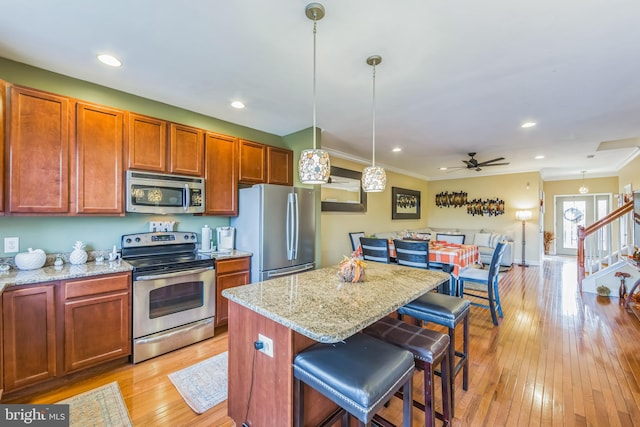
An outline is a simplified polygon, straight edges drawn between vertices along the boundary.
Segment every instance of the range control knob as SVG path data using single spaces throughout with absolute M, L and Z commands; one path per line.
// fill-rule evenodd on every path
M 136 243 L 139 243 L 141 241 L 140 237 L 136 237 L 135 240 Z
M 125 241 L 127 243 L 131 243 L 132 242 L 131 238 L 126 238 Z

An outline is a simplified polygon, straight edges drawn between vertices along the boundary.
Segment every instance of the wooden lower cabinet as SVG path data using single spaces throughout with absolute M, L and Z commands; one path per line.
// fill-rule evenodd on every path
M 72 281 L 65 281 L 61 283 L 64 311 L 64 373 L 72 372 L 131 354 L 131 342 L 130 303 L 131 299 L 130 284 L 130 274 L 119 274 Z
M 216 303 L 215 326 L 226 325 L 228 320 L 228 300 L 222 294 L 222 290 L 250 283 L 250 257 L 239 258 L 216 260 Z
M 26 287 L 22 286 L 5 290 L 2 296 L 3 312 L 3 343 L 4 373 L 4 391 L 8 392 L 44 381 L 57 375 L 56 360 L 57 344 L 55 314 L 55 283 Z
M 34 285 L 20 285 L 7 288 L 2 295 L 2 344 L 0 350 L 3 357 L 2 375 L 5 393 L 43 382 L 49 379 L 130 355 L 131 351 L 131 318 L 130 314 L 131 288 L 131 273 L 116 273 L 107 275 Z

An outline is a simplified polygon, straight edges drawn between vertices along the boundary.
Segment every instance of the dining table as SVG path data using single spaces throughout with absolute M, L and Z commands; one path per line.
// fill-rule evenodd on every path
M 447 264 L 452 266 L 451 275 L 456 279 L 458 279 L 460 271 L 475 264 L 481 264 L 479 249 L 477 245 L 471 245 L 450 243 L 443 241 L 429 241 L 429 263 Z M 395 247 L 393 240 L 389 240 L 389 250 L 391 258 L 396 258 L 396 253 Z

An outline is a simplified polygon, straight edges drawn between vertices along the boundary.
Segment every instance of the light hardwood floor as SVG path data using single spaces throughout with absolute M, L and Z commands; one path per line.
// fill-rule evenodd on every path
M 453 426 L 640 426 L 640 322 L 619 306 L 617 298 L 601 301 L 591 294 L 580 295 L 576 287 L 576 265 L 571 260 L 549 259 L 540 267 L 514 267 L 500 279 L 500 291 L 504 309 L 504 318 L 498 327 L 493 327 L 488 311 L 472 306 L 470 321 L 470 382 L 468 391 L 462 391 L 461 376 L 456 379 L 456 415 Z M 227 347 L 226 331 L 209 340 L 136 365 L 126 365 L 86 378 L 78 378 L 52 390 L 4 397 L 3 403 L 51 403 L 113 381 L 118 382 L 135 426 L 233 426 L 234 422 L 227 417 L 226 401 L 202 415 L 197 415 L 185 404 L 168 378 L 168 374 L 225 351 Z M 401 402 L 394 398 L 390 407 L 384 410 L 386 418 L 399 423 L 401 416 Z M 424 425 L 424 419 L 416 409 L 414 413 L 414 425 Z M 419 396 L 422 373 L 416 375 L 415 388 Z

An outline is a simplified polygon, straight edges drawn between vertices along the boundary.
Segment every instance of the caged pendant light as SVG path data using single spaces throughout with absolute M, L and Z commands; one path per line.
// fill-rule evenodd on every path
M 372 143 L 373 147 L 372 154 L 372 165 L 364 168 L 362 176 L 362 187 L 364 192 L 383 192 L 386 186 L 386 171 L 381 167 L 375 167 L 375 125 L 376 121 L 375 106 L 375 78 L 376 66 L 380 64 L 382 60 L 381 56 L 377 55 L 373 55 L 366 59 L 367 64 L 373 66 L 373 109 L 372 107 L 373 124 Z
M 584 176 L 586 172 L 587 171 L 582 171 L 582 184 L 579 188 L 579 190 L 578 190 L 580 194 L 585 194 L 589 192 L 589 190 L 584 181 Z
M 306 16 L 314 21 L 313 34 L 313 126 L 312 130 L 313 136 L 313 149 L 306 149 L 301 152 L 298 165 L 299 178 L 302 184 L 320 184 L 328 182 L 330 174 L 330 160 L 327 152 L 316 148 L 316 50 L 316 29 L 317 21 L 323 18 L 325 14 L 325 9 L 320 3 L 311 3 L 307 5 L 305 10 Z

